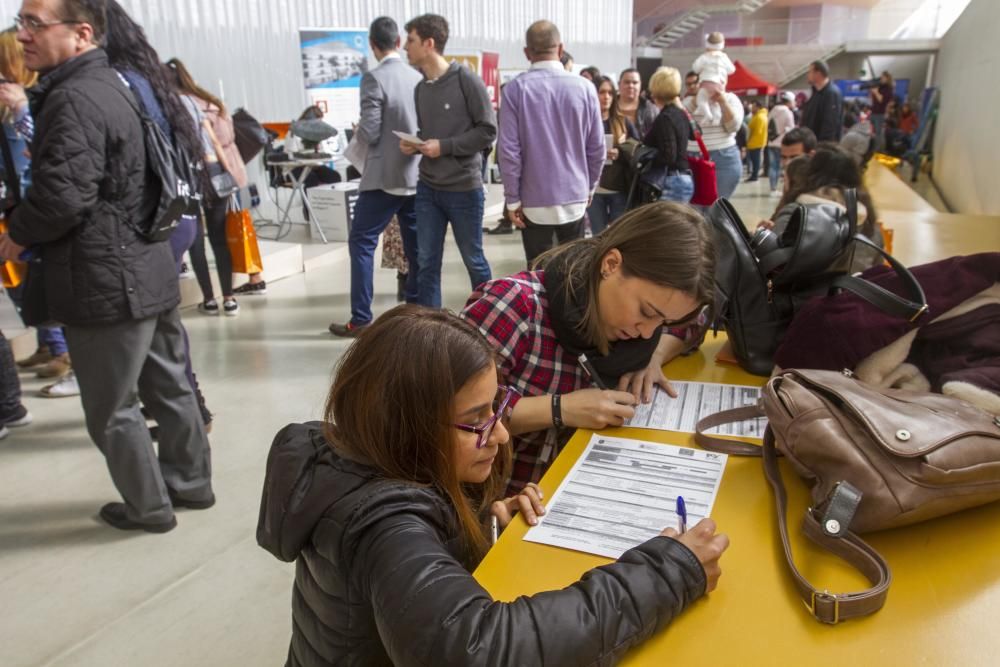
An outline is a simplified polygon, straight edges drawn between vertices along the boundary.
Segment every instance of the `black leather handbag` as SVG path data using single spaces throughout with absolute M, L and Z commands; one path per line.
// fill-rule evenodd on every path
M 248 112 L 240 107 L 232 116 L 236 146 L 244 163 L 248 163 L 268 144 L 268 137 L 267 130 Z
M 792 215 L 784 232 L 778 235 L 768 230 L 759 230 L 752 237 L 729 201 L 720 198 L 709 210 L 708 219 L 715 232 L 717 257 L 716 276 L 716 328 L 726 329 L 735 358 L 746 371 L 759 375 L 771 375 L 774 355 L 794 315 L 808 299 L 829 295 L 843 289 L 853 292 L 889 314 L 914 321 L 928 310 L 922 288 L 910 272 L 894 258 L 857 231 L 857 194 L 853 188 L 845 192 L 846 212 L 831 204 L 800 204 Z M 899 296 L 861 278 L 847 274 L 848 269 L 832 270 L 831 266 L 844 265 L 858 243 L 874 248 L 901 278 L 907 296 Z

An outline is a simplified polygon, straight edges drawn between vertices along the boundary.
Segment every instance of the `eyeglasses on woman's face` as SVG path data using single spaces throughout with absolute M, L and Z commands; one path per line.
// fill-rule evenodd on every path
M 512 404 L 514 399 L 518 394 L 514 388 L 507 386 L 500 386 L 492 405 L 492 416 L 484 422 L 474 425 L 456 423 L 452 425 L 457 429 L 477 435 L 476 448 L 480 449 L 486 445 L 497 422 L 502 419 L 509 420 L 513 409 Z

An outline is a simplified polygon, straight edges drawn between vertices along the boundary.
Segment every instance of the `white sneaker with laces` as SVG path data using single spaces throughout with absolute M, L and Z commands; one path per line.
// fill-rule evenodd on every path
M 55 383 L 44 387 L 39 392 L 42 397 L 53 398 L 76 396 L 80 395 L 79 385 L 74 372 L 71 371 Z

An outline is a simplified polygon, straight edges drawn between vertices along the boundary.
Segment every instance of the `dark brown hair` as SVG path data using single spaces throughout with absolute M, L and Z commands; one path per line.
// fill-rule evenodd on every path
M 226 109 L 222 100 L 198 85 L 182 62 L 176 58 L 171 58 L 166 64 L 169 69 L 174 73 L 177 89 L 180 94 L 191 95 L 200 99 L 218 108 L 220 117 L 226 116 Z
M 627 128 L 626 119 L 619 109 L 617 89 L 613 80 L 609 76 L 599 75 L 593 82 L 599 94 L 601 86 L 606 83 L 611 86 L 612 100 L 611 106 L 609 110 L 609 122 L 614 146 L 619 145 L 619 137 L 623 134 L 627 134 Z
M 405 24 L 404 29 L 407 33 L 415 31 L 421 40 L 433 39 L 435 49 L 438 54 L 443 54 L 449 35 L 449 26 L 447 21 L 443 16 L 432 14 L 423 14 L 411 20 Z
M 88 24 L 92 27 L 94 43 L 101 44 L 106 33 L 106 0 L 62 0 L 62 13 L 61 20 Z
M 688 294 L 700 304 L 709 305 L 714 301 L 715 289 L 714 275 L 716 258 L 713 235 L 703 217 L 688 205 L 662 201 L 643 206 L 626 213 L 598 236 L 565 244 L 544 254 L 536 260 L 536 266 L 542 268 L 553 260 L 566 259 L 566 292 L 574 292 L 583 287 L 589 296 L 581 330 L 603 355 L 608 353 L 609 343 L 599 320 L 598 291 L 601 280 L 601 261 L 611 250 L 616 249 L 622 254 L 622 272 L 627 277 L 635 277 Z
M 384 477 L 434 488 L 450 501 L 456 512 L 459 530 L 470 555 L 479 558 L 488 548 L 484 519 L 490 503 L 500 498 L 510 472 L 511 454 L 509 443 L 501 444 L 490 477 L 481 485 L 461 484 L 455 464 L 456 433 L 452 403 L 458 391 L 478 374 L 495 367 L 495 354 L 479 331 L 450 312 L 401 304 L 381 316 L 361 334 L 340 361 L 325 409 L 326 436 L 334 446 L 378 469 Z
M 778 210 L 790 203 L 794 203 L 802 195 L 831 189 L 840 193 L 840 203 L 844 203 L 844 190 L 851 188 L 857 189 L 857 201 L 866 208 L 866 220 L 860 227 L 859 231 L 870 237 L 874 234 L 877 215 L 874 204 L 864 185 L 861 170 L 850 154 L 836 144 L 825 142 L 818 145 L 815 153 L 809 158 L 801 177 L 796 176 L 792 185 L 779 202 Z

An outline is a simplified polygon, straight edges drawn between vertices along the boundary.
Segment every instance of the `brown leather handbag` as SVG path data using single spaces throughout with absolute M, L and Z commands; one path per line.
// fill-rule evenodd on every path
M 765 474 L 774 491 L 783 546 L 797 589 L 811 612 L 819 621 L 830 624 L 875 612 L 883 606 L 891 581 L 891 572 L 883 557 L 856 534 L 908 525 L 1000 499 L 1000 418 L 958 399 L 940 394 L 876 388 L 853 378 L 851 371 L 789 370 L 772 377 L 762 392 L 761 405 L 721 412 L 701 420 L 695 440 L 704 448 L 736 455 L 763 456 Z M 852 564 L 870 580 L 872 588 L 852 593 L 832 593 L 815 589 L 795 567 L 788 540 L 786 520 L 787 497 L 776 460 L 780 452 L 811 487 L 812 504 L 803 521 L 803 530 L 808 538 Z M 762 448 L 706 435 L 704 431 L 722 424 L 765 415 L 769 421 Z

